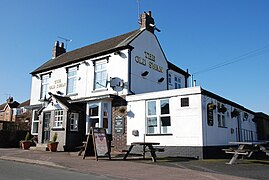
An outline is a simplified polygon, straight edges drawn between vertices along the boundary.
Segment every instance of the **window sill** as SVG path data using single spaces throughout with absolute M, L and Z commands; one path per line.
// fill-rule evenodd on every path
M 62 127 L 54 127 L 52 128 L 51 129 L 51 130 L 56 131 L 64 131 L 66 129 Z
M 171 133 L 167 133 L 169 134 L 146 134 L 146 136 L 172 136 L 174 134 Z
M 218 126 L 218 128 L 228 128 L 226 127 L 222 126 Z
M 107 88 L 103 88 L 101 89 L 97 89 L 92 91 L 92 93 L 98 92 L 107 91 L 109 89 Z
M 69 93 L 71 94 L 67 94 L 66 97 L 75 96 L 79 95 L 77 94 L 79 93 Z

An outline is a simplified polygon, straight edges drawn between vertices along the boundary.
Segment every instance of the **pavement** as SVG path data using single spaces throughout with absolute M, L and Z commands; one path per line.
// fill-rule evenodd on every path
M 175 159 L 163 158 L 157 159 L 156 164 L 149 159 L 139 159 L 130 157 L 127 161 L 122 160 L 122 156 L 112 156 L 111 161 L 107 158 L 100 158 L 97 162 L 94 157 L 87 157 L 83 160 L 82 156 L 78 156 L 77 153 L 61 152 L 36 151 L 30 150 L 24 150 L 17 148 L 0 148 L 0 159 L 3 160 L 15 161 L 19 162 L 35 164 L 46 166 L 66 169 L 72 171 L 102 175 L 119 179 L 141 179 L 145 180 L 150 179 L 197 179 L 202 180 L 206 179 L 223 180 L 234 179 L 232 180 L 248 179 L 252 179 L 245 176 L 239 170 L 239 174 L 228 175 L 230 171 L 237 171 L 237 169 L 242 167 L 242 164 L 230 165 L 226 165 L 224 160 L 210 160 L 204 161 L 200 160 L 180 159 Z M 269 164 L 263 164 L 243 163 L 243 167 L 248 166 L 244 169 L 246 172 L 253 168 L 257 174 L 262 174 L 261 176 L 257 176 L 251 172 L 253 179 L 268 179 L 269 175 Z

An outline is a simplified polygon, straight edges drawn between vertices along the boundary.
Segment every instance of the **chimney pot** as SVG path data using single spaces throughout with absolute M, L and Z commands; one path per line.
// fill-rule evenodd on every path
M 52 59 L 53 59 L 64 53 L 66 53 L 66 48 L 65 50 L 64 45 L 63 41 L 59 47 L 59 41 L 56 41 L 55 44 L 54 48 L 53 46 L 52 55 Z
M 64 43 L 62 41 L 60 47 L 63 48 L 64 48 Z
M 154 21 L 154 17 L 153 19 L 152 14 L 150 10 L 148 13 L 145 12 L 140 15 L 140 20 L 141 24 L 140 25 L 140 29 L 146 29 L 152 33 L 154 34 L 155 27 L 154 26 L 155 22 Z

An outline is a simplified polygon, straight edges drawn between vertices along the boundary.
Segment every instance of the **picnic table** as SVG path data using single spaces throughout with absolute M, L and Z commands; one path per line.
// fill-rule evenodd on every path
M 239 155 L 250 157 L 251 157 L 254 152 L 261 151 L 265 152 L 267 156 L 268 155 L 269 157 L 269 152 L 264 145 L 268 144 L 269 142 L 269 141 L 256 141 L 252 142 L 229 142 L 229 143 L 234 145 L 238 145 L 238 147 L 236 148 L 232 148 L 232 147 L 227 149 L 223 149 L 225 152 L 226 153 L 234 154 L 233 155 L 231 159 L 227 164 L 232 164 L 235 162 Z
M 158 145 L 161 143 L 155 142 L 132 142 L 130 146 L 125 155 L 123 159 L 126 160 L 127 158 L 134 146 L 143 146 L 143 159 L 145 159 L 145 154 L 147 151 L 146 147 L 147 148 L 148 146 L 148 150 L 151 154 L 153 163 L 154 162 L 156 162 L 156 153 L 154 152 L 159 151 L 163 151 L 163 149 L 161 148 L 154 148 L 153 145 Z

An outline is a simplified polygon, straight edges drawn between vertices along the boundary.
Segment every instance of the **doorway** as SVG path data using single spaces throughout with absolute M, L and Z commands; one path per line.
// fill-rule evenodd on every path
M 47 143 L 50 139 L 50 125 L 51 113 L 49 112 L 45 112 L 44 115 L 43 126 L 43 130 L 42 143 Z

